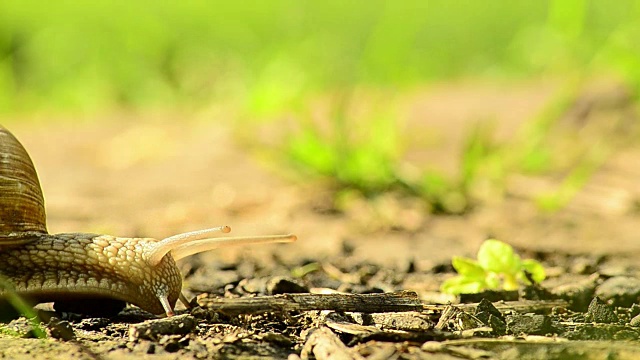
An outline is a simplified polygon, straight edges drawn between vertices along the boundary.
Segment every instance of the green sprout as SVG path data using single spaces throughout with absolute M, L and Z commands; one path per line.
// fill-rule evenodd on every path
M 477 260 L 456 256 L 452 257 L 452 264 L 459 275 L 444 281 L 440 288 L 442 292 L 456 295 L 463 293 L 477 293 L 487 290 L 518 290 L 520 283 L 531 284 L 531 280 L 537 283 L 545 279 L 545 269 L 538 261 L 531 259 L 522 259 L 516 254 L 511 246 L 503 242 L 493 239 L 489 239 L 482 244 L 477 255 Z
M 5 296 L 10 305 L 20 312 L 20 314 L 28 319 L 31 324 L 34 333 L 37 338 L 46 338 L 47 334 L 41 325 L 41 320 L 35 310 L 19 295 L 17 293 L 11 283 L 3 277 L 0 277 L 0 289 L 5 291 Z M 0 334 L 4 334 L 14 336 L 18 336 L 19 334 L 6 326 L 0 326 Z

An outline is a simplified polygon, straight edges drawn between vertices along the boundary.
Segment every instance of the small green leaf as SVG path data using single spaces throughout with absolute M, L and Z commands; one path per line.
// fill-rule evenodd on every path
M 531 274 L 531 276 L 536 283 L 543 281 L 546 277 L 546 273 L 544 268 L 542 264 L 536 260 L 530 259 L 526 259 L 522 261 L 522 268 Z
M 487 284 L 487 288 L 493 290 L 500 290 L 501 280 L 500 275 L 493 272 L 488 272 L 485 279 L 485 283 Z
M 503 242 L 493 239 L 489 239 L 482 244 L 477 255 L 479 264 L 486 270 L 498 273 L 517 274 L 521 269 L 521 262 L 520 257 L 516 254 L 511 246 Z
M 461 276 L 457 276 L 446 280 L 442 283 L 440 288 L 441 292 L 456 295 L 463 293 L 479 293 L 485 289 L 485 284 L 483 280 L 469 279 Z
M 525 271 L 531 274 L 532 281 L 539 282 L 545 279 L 545 270 L 540 262 L 530 259 L 521 260 L 520 256 L 514 252 L 513 248 L 507 244 L 494 239 L 484 241 L 478 252 L 478 260 L 455 256 L 452 259 L 452 265 L 460 275 L 447 280 L 441 286 L 441 292 L 452 294 L 469 293 L 477 293 L 486 289 L 495 290 L 517 290 L 522 282 L 528 282 Z
M 486 275 L 485 270 L 479 265 L 477 261 L 464 257 L 454 256 L 452 259 L 452 264 L 456 271 L 461 275 L 466 278 L 475 279 L 484 279 Z

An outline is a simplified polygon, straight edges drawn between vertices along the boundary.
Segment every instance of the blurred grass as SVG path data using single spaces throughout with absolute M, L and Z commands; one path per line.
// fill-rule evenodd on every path
M 21 315 L 28 319 L 34 336 L 38 338 L 46 338 L 47 334 L 41 325 L 41 321 L 35 309 L 32 308 L 28 302 L 19 295 L 16 292 L 13 285 L 6 279 L 4 277 L 0 277 L 0 288 L 3 290 L 6 302 Z M 0 325 L 0 334 L 10 335 L 16 337 L 23 336 L 20 334 L 8 326 Z M 4 309 L 0 317 L 4 318 L 6 316 L 12 317 L 10 316 L 12 315 L 3 313 L 8 309 Z M 2 320 L 6 321 L 7 319 Z
M 116 107 L 204 105 L 212 101 L 231 101 L 256 115 L 267 114 L 296 106 L 311 94 L 364 84 L 372 86 L 408 86 L 434 80 L 468 76 L 495 77 L 529 76 L 543 72 L 584 72 L 601 69 L 620 73 L 637 85 L 640 81 L 640 45 L 639 2 L 634 0 L 606 1 L 566 0 L 503 2 L 495 0 L 480 2 L 470 0 L 454 2 L 444 0 L 391 2 L 382 0 L 346 2 L 337 0 L 302 2 L 290 0 L 254 1 L 249 4 L 211 1 L 135 3 L 122 1 L 68 2 L 53 3 L 37 0 L 3 1 L 0 23 L 0 111 L 7 113 L 46 110 L 95 112 Z
M 468 209 L 477 183 L 502 183 L 508 171 L 547 172 L 555 154 L 548 145 L 554 123 L 574 98 L 560 98 L 541 119 L 534 119 L 515 143 L 495 144 L 490 126 L 469 129 L 460 164 L 460 177 L 451 179 L 430 171 L 407 177 L 401 161 L 405 139 L 396 104 L 397 95 L 429 82 L 462 78 L 515 79 L 549 75 L 574 81 L 603 74 L 621 79 L 636 96 L 640 82 L 640 0 L 562 0 L 484 1 L 410 0 L 399 2 L 372 0 L 367 2 L 274 0 L 236 3 L 218 1 L 160 2 L 152 3 L 113 1 L 51 3 L 39 0 L 2 1 L 0 15 L 0 114 L 11 115 L 46 112 L 98 114 L 116 109 L 175 108 L 204 109 L 214 106 L 229 107 L 245 127 L 289 112 L 300 122 L 279 149 L 284 159 L 301 171 L 334 179 L 340 189 L 356 190 L 368 197 L 395 188 L 424 198 L 435 211 L 460 212 Z M 601 153 L 583 156 L 557 192 L 540 199 L 540 207 L 554 210 L 566 203 L 603 161 Z M 358 120 L 351 113 L 355 96 L 363 88 L 371 94 L 372 111 Z M 315 101 L 329 96 L 327 116 L 321 124 L 315 121 Z

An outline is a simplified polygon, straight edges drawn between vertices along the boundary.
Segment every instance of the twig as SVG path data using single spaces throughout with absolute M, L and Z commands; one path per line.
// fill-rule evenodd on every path
M 270 312 L 308 311 L 317 310 L 329 310 L 347 312 L 375 313 L 388 312 L 421 311 L 423 306 L 415 292 L 409 291 L 391 293 L 358 295 L 354 294 L 286 294 L 281 295 L 237 298 L 198 298 L 198 305 L 230 315 L 237 314 L 246 314 Z

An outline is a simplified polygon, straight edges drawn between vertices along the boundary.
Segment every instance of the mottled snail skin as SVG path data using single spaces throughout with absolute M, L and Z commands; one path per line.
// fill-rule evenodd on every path
M 120 300 L 134 304 L 151 313 L 160 314 L 165 311 L 158 298 L 166 297 L 172 310 L 180 294 L 182 282 L 180 273 L 171 255 L 165 255 L 159 265 L 151 267 L 142 256 L 144 247 L 158 240 L 147 238 L 121 238 L 105 235 L 74 233 L 68 234 L 43 235 L 24 245 L 0 252 L 0 273 L 12 282 L 17 293 L 36 302 L 91 298 L 106 298 Z
M 106 235 L 79 233 L 67 233 L 52 235 L 47 233 L 44 201 L 35 169 L 26 151 L 14 136 L 0 125 L 0 275 L 10 283 L 17 294 L 36 302 L 67 301 L 107 299 L 131 303 L 151 313 L 171 315 L 179 297 L 186 305 L 186 299 L 181 296 L 182 277 L 174 261 L 196 253 L 227 245 L 296 241 L 296 237 L 292 235 L 282 235 L 235 238 L 210 238 L 215 233 L 227 233 L 231 229 L 225 226 L 176 235 L 162 240 L 147 238 L 123 238 Z M 0 288 L 0 298 L 7 291 Z

